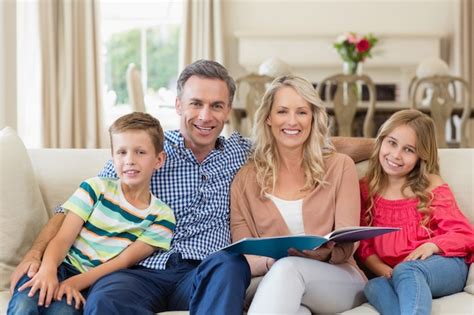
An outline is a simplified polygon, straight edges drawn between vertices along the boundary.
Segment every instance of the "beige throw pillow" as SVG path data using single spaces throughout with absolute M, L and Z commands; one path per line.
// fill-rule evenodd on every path
M 14 130 L 9 127 L 6 127 L 0 131 L 0 238 L 0 290 L 9 289 L 9 278 L 11 273 L 29 249 L 35 238 L 48 219 L 48 216 L 25 146 Z

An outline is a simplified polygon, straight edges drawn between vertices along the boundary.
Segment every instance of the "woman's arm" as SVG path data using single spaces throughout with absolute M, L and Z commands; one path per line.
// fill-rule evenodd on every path
M 373 254 L 366 259 L 364 263 L 375 275 L 390 278 L 392 275 L 393 268 L 388 265 L 381 260 L 376 254 Z

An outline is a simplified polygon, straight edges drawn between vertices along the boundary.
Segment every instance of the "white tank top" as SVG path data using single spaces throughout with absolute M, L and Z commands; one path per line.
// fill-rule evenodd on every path
M 303 199 L 293 200 L 284 200 L 270 194 L 265 195 L 271 200 L 272 200 L 280 212 L 292 235 L 304 235 L 304 228 L 302 212 Z

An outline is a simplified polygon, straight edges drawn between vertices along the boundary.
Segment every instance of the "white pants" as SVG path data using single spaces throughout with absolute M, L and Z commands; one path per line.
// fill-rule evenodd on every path
M 287 257 L 278 260 L 260 282 L 250 307 L 248 314 L 287 314 L 336 313 L 351 309 L 365 301 L 363 290 L 365 281 L 356 268 L 349 264 L 334 265 L 320 261 L 298 257 Z

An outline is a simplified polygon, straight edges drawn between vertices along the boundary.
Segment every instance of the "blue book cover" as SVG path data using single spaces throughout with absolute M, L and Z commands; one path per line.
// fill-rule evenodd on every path
M 354 242 L 367 239 L 378 236 L 383 234 L 400 230 L 399 228 L 387 227 L 349 227 L 336 230 L 324 236 L 312 235 L 298 235 L 282 236 L 259 238 L 245 238 L 222 249 L 226 251 L 242 254 L 247 254 L 271 257 L 277 259 L 288 256 L 288 249 L 293 248 L 300 251 L 315 249 L 323 245 L 328 241 L 341 242 Z

